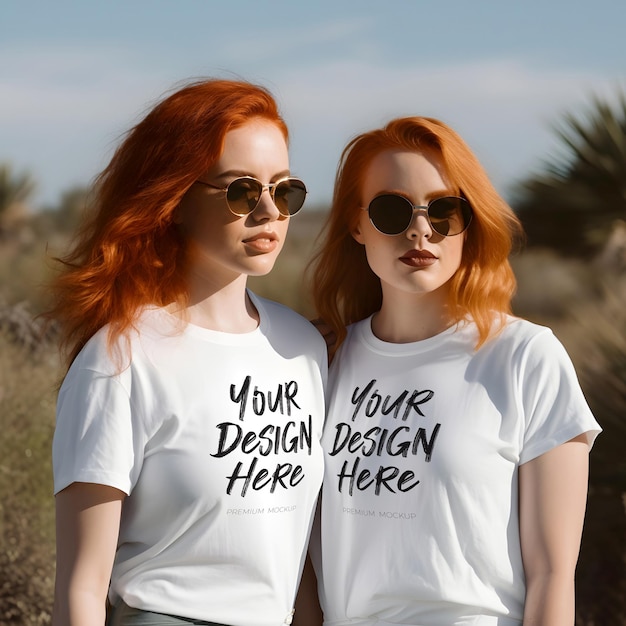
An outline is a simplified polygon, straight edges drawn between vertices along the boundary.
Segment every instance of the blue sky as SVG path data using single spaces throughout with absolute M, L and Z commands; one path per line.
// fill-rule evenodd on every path
M 159 98 L 182 80 L 203 76 L 236 76 L 263 84 L 275 94 L 291 130 L 291 167 L 310 187 L 309 207 L 329 201 L 337 162 L 342 147 L 354 134 L 380 125 L 395 116 L 415 114 L 438 117 L 457 129 L 474 149 L 502 193 L 507 194 L 516 181 L 541 168 L 556 148 L 552 126 L 566 112 L 584 114 L 592 94 L 610 98 L 626 86 L 626 2 L 622 0 L 323 0 L 239 0 L 235 2 L 206 0 L 110 0 L 97 2 L 58 0 L 0 0 L 0 162 L 9 161 L 18 172 L 29 170 L 38 183 L 35 205 L 55 205 L 62 192 L 76 185 L 86 185 L 105 166 L 120 136 Z

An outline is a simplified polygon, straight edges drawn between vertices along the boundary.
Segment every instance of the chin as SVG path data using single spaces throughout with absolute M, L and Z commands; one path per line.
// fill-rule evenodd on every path
M 271 272 L 274 267 L 276 259 L 270 260 L 269 259 L 264 263 L 256 263 L 251 267 L 249 267 L 245 273 L 249 276 L 264 276 Z

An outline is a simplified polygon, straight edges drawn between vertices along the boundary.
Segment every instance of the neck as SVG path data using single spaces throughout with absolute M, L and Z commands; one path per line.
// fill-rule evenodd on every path
M 258 326 L 259 316 L 246 291 L 247 276 L 242 274 L 229 283 L 218 285 L 191 275 L 189 281 L 189 301 L 183 309 L 171 307 L 170 311 L 181 316 L 189 323 L 213 330 L 232 333 L 243 333 L 250 332 Z
M 383 303 L 380 311 L 374 315 L 372 323 L 372 330 L 379 339 L 392 343 L 409 343 L 426 339 L 434 336 L 442 332 L 454 324 L 455 320 L 450 316 L 446 302 L 447 294 L 444 290 L 423 294 L 394 293 L 392 298 L 387 296 L 383 287 Z

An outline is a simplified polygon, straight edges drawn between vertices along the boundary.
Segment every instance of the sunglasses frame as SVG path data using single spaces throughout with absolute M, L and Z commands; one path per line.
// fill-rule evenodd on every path
M 225 193 L 227 207 L 232 214 L 239 217 L 244 217 L 254 212 L 260 203 L 263 192 L 267 189 L 270 194 L 272 201 L 283 217 L 289 217 L 298 213 L 304 204 L 308 191 L 305 184 L 301 179 L 291 176 L 285 177 L 273 183 L 264 184 L 257 179 L 251 176 L 240 176 L 233 180 L 224 187 L 222 187 L 200 180 L 194 181 L 197 183 Z M 244 213 L 239 212 L 233 209 L 228 200 L 228 191 L 232 185 L 241 181 L 249 181 L 255 183 L 260 189 L 259 197 L 255 206 L 250 210 Z M 288 181 L 296 181 L 302 185 L 304 192 L 304 198 L 299 208 L 292 213 L 283 213 L 275 202 L 275 194 L 277 187 Z
M 427 205 L 414 205 L 409 199 L 402 195 L 395 193 L 383 193 L 373 198 L 367 207 L 361 207 L 361 209 L 367 211 L 370 222 L 378 232 L 387 236 L 396 236 L 405 233 L 411 226 L 416 211 L 420 211 L 425 212 L 431 230 L 441 236 L 446 237 L 450 237 L 459 235 L 466 231 L 470 224 L 473 218 L 473 210 L 470 204 L 466 199 L 459 196 L 443 196 L 435 198 L 429 201 Z M 387 233 L 383 231 L 376 225 L 371 216 L 370 209 L 372 203 L 379 198 L 388 196 L 401 199 L 412 208 L 412 214 L 405 228 L 399 232 L 395 233 Z M 447 199 L 460 200 L 462 204 L 466 205 L 469 210 L 469 218 L 461 231 L 453 234 L 445 234 L 438 231 L 434 226 L 430 218 L 429 210 L 432 204 L 438 201 Z

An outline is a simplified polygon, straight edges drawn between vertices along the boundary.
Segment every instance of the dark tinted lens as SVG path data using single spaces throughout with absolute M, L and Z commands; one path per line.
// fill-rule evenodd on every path
M 379 231 L 385 234 L 392 235 L 400 234 L 406 230 L 411 223 L 413 211 L 411 203 L 406 199 L 400 196 L 394 195 L 382 195 L 373 199 L 370 204 L 368 210 L 369 216 L 372 223 Z
M 250 178 L 240 178 L 231 182 L 228 188 L 226 198 L 231 211 L 236 214 L 242 216 L 251 213 L 256 207 L 259 201 L 262 191 L 262 187 L 258 180 Z
M 471 219 L 471 209 L 468 202 L 461 198 L 453 197 L 444 197 L 433 200 L 428 207 L 428 213 L 431 226 L 437 233 L 446 236 L 450 236 L 459 234 L 467 228 Z
M 285 215 L 293 215 L 299 211 L 303 205 L 306 197 L 306 187 L 302 180 L 291 178 L 280 182 L 274 189 L 273 200 L 281 214 Z

